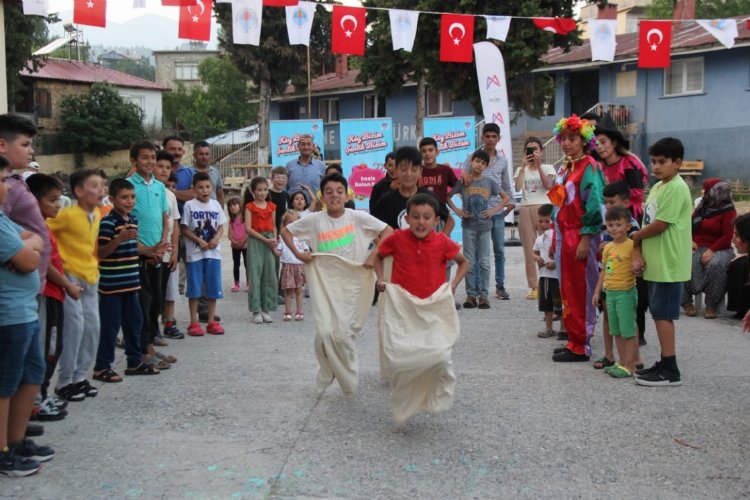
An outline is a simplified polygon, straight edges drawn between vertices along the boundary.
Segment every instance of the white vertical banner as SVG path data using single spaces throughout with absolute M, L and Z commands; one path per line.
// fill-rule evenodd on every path
M 145 8 L 146 6 L 146 0 L 134 0 L 133 4 L 133 8 Z
M 49 15 L 48 0 L 23 0 L 23 13 L 26 15 L 34 15 L 47 17 Z
M 390 22 L 393 50 L 403 49 L 407 52 L 411 52 L 415 41 L 419 12 L 415 11 L 393 9 L 389 9 Z
M 233 39 L 233 44 L 246 44 L 258 46 L 260 42 L 262 11 L 262 0 L 233 0 L 232 5 Z
M 616 38 L 617 20 L 601 19 L 592 19 L 588 21 L 589 23 L 589 35 L 592 57 L 592 61 L 598 60 L 611 62 L 614 60 L 616 49 Z
M 487 30 L 486 39 L 496 39 L 505 42 L 509 29 L 511 18 L 506 16 L 484 16 L 487 24 Z
M 315 2 L 299 1 L 296 6 L 289 6 L 285 7 L 286 11 L 286 21 L 289 40 L 290 45 L 304 45 L 309 46 L 310 42 L 310 35 L 316 6 Z
M 493 123 L 499 125 L 501 138 L 498 144 L 497 154 L 504 156 L 508 164 L 507 172 L 510 184 L 513 187 L 512 171 L 513 165 L 509 110 L 504 62 L 501 52 L 492 42 L 483 41 L 473 44 L 475 57 L 480 95 L 484 119 L 486 124 Z M 512 222 L 513 212 L 508 215 Z

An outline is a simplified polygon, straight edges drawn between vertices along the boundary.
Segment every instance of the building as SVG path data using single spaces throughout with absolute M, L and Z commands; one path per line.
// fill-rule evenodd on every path
M 16 112 L 31 114 L 42 134 L 53 134 L 60 131 L 60 106 L 66 96 L 88 93 L 93 83 L 107 83 L 113 85 L 125 100 L 137 104 L 143 112 L 145 125 L 162 125 L 162 93 L 170 89 L 156 83 L 92 63 L 62 59 L 48 58 L 44 66 L 34 73 L 30 73 L 25 69 L 20 72 L 27 89 L 21 100 L 16 106 Z
M 601 18 L 618 20 L 616 34 L 634 33 L 638 31 L 638 22 L 642 19 L 646 18 L 646 10 L 653 0 L 618 0 L 617 4 L 608 2 L 606 5 L 596 4 L 588 4 L 581 7 L 579 27 L 582 31 L 582 38 L 588 38 L 588 34 L 587 23 L 589 19 L 594 19 Z M 608 11 L 602 15 L 602 10 Z
M 221 51 L 215 50 L 205 50 L 205 44 L 188 43 L 183 45 L 179 50 L 167 51 L 153 51 L 155 61 L 156 75 L 156 82 L 161 85 L 173 90 L 177 88 L 177 84 L 180 83 L 187 87 L 202 85 L 198 72 L 198 66 L 204 59 L 212 57 L 219 57 Z

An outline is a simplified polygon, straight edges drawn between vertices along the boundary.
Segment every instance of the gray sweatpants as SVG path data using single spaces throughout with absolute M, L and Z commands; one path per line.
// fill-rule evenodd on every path
M 92 366 L 96 356 L 100 335 L 100 324 L 98 300 L 98 283 L 90 284 L 75 276 L 66 275 L 71 282 L 79 284 L 83 289 L 80 299 L 76 300 L 66 295 L 63 306 L 64 315 L 63 336 L 63 347 L 58 366 L 58 376 L 57 387 L 60 388 L 69 384 L 84 381 L 87 373 Z

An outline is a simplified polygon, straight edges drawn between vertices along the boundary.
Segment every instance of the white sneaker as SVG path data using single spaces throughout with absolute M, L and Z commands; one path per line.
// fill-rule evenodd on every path
M 268 312 L 263 311 L 261 314 L 262 318 L 262 321 L 266 323 L 272 323 L 273 321 L 272 317 L 271 316 Z
M 256 324 L 262 324 L 264 321 L 264 319 L 261 313 L 257 313 L 253 314 L 253 322 Z

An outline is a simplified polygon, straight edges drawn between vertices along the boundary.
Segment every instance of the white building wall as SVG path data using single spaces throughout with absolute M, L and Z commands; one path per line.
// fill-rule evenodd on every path
M 162 124 L 162 91 L 155 90 L 118 87 L 118 93 L 125 99 L 138 105 L 144 111 L 144 119 L 143 121 L 145 126 L 155 125 L 160 128 Z

